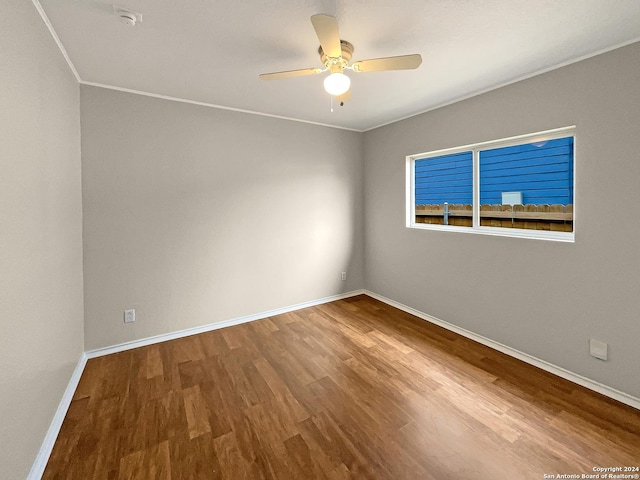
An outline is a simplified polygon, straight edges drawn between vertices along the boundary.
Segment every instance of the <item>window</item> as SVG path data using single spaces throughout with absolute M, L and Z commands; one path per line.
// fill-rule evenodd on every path
M 472 227 L 473 169 L 473 155 L 471 151 L 461 152 L 414 160 L 415 195 L 415 223 Z
M 413 228 L 444 230 L 569 241 L 574 241 L 574 153 L 575 129 L 573 127 L 416 155 L 407 156 L 407 226 Z

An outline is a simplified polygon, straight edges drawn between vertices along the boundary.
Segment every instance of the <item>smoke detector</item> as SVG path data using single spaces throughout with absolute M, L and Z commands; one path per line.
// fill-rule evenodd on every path
M 121 7 L 114 6 L 114 13 L 119 21 L 131 27 L 135 27 L 137 23 L 142 23 L 142 14 L 136 12 L 130 11 Z

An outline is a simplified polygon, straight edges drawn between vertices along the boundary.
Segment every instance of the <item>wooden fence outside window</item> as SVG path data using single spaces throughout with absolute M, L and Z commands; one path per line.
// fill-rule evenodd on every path
M 558 204 L 550 205 L 546 204 L 540 205 L 527 204 L 523 205 L 480 205 L 480 226 L 569 232 L 573 232 L 573 204 L 563 205 Z M 472 227 L 472 204 L 453 204 L 447 205 L 448 215 L 448 223 L 445 223 L 445 204 L 415 206 L 415 223 L 460 226 Z

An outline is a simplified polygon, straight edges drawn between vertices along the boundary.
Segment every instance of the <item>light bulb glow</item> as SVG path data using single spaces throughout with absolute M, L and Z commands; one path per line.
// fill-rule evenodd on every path
M 350 87 L 350 78 L 346 75 L 340 72 L 336 72 L 326 77 L 324 81 L 324 87 L 327 92 L 332 95 L 337 96 L 341 95 L 348 91 Z

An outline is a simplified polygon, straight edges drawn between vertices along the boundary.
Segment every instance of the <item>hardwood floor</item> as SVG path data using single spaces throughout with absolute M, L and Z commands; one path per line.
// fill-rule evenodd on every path
M 89 360 L 44 473 L 43 479 L 428 479 L 541 479 L 560 474 L 593 474 L 594 467 L 640 466 L 640 412 L 504 355 L 363 295 L 237 326 Z

